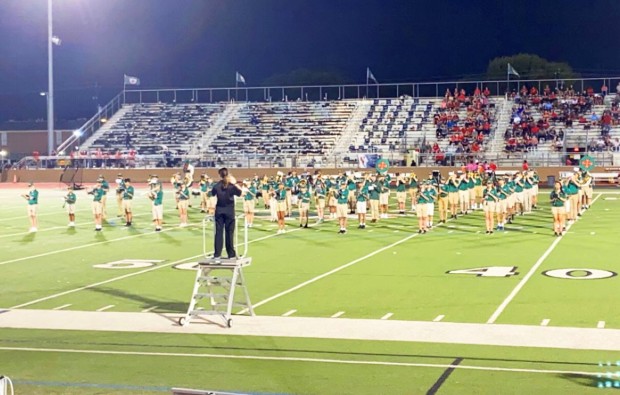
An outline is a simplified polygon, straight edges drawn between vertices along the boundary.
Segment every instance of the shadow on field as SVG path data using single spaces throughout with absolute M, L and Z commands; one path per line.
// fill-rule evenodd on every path
M 21 238 L 19 242 L 22 243 L 30 243 L 34 241 L 35 239 L 36 234 L 34 233 L 30 233 Z
M 74 227 L 68 227 L 63 233 L 67 235 L 73 235 L 77 234 L 77 229 Z
M 122 290 L 110 288 L 99 287 L 97 288 L 89 288 L 87 291 L 99 293 L 119 298 L 133 301 L 141 303 L 141 308 L 149 308 L 153 306 L 158 306 L 158 308 L 152 311 L 157 312 L 185 312 L 187 308 L 187 302 L 171 301 L 166 301 L 159 299 L 150 298 L 143 295 L 135 294 Z
M 181 241 L 167 234 L 168 233 L 159 232 L 159 235 L 161 239 L 162 239 L 164 243 L 174 245 L 181 245 Z
M 599 383 L 607 381 L 606 379 L 602 378 L 598 378 L 593 376 L 577 374 L 558 374 L 557 377 L 567 380 L 575 384 L 587 387 L 598 388 Z M 620 388 L 616 387 L 615 390 L 620 390 Z M 611 378 L 609 381 L 613 381 Z M 608 389 L 614 388 L 612 387 Z

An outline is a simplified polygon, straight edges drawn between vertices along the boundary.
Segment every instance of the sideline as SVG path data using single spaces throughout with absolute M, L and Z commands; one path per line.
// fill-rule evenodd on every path
M 248 360 L 288 362 L 329 363 L 333 364 L 354 365 L 367 365 L 382 366 L 405 367 L 414 367 L 487 371 L 521 373 L 556 374 L 564 374 L 588 376 L 596 377 L 600 373 L 594 372 L 539 369 L 511 368 L 492 366 L 480 366 L 464 365 L 452 363 L 448 364 L 440 364 L 405 362 L 358 360 L 335 359 L 321 358 L 293 357 L 286 357 L 251 355 L 204 354 L 152 352 L 100 350 L 90 349 L 92 350 L 41 348 L 17 347 L 0 347 L 0 351 L 36 352 L 47 353 L 55 353 L 101 355 L 141 356 L 158 357 L 208 358 L 219 359 Z

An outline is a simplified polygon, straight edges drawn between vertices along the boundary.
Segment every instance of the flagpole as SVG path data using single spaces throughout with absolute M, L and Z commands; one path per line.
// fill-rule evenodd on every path
M 126 76 L 124 73 L 123 81 L 124 79 L 123 86 L 123 104 L 125 104 L 126 100 L 126 94 L 125 96 L 126 86 Z
M 510 92 L 509 86 L 510 76 L 509 69 L 509 65 L 507 65 L 507 84 L 506 95 L 506 99 L 508 99 Z
M 366 85 L 366 95 L 365 95 L 368 100 L 369 96 L 369 69 L 367 66 L 367 70 Z
M 235 101 L 238 101 L 238 88 L 239 76 L 239 72 L 236 72 L 235 81 Z

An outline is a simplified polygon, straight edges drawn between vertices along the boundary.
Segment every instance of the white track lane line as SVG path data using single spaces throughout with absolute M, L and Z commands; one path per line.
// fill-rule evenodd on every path
M 331 316 L 331 318 L 337 318 L 343 315 L 344 314 L 346 313 L 344 311 L 340 311 L 336 313 Z
M 285 313 L 281 315 L 284 317 L 288 317 L 292 315 L 298 311 L 295 309 L 293 309 L 288 311 Z
M 281 297 L 304 287 L 331 275 L 356 264 L 382 252 L 394 247 L 407 241 L 418 235 L 417 233 L 408 236 L 396 242 L 381 248 L 360 258 L 354 260 L 329 271 L 317 276 L 279 293 L 265 299 L 253 305 L 254 309 Z M 238 314 L 242 314 L 248 309 L 244 309 Z
M 142 310 L 143 314 L 144 313 L 150 312 L 158 308 L 160 306 L 152 306 L 150 307 Z
M 550 319 L 543 319 L 540 324 L 542 326 L 548 326 L 548 325 L 550 321 Z
M 438 322 L 442 321 L 445 317 L 445 315 L 438 315 L 434 320 L 433 318 L 433 322 Z
M 103 307 L 102 307 L 96 310 L 98 312 L 102 312 L 110 309 L 116 306 L 114 305 L 108 305 Z
M 381 317 L 381 320 L 387 320 L 393 316 L 393 313 L 389 313 L 385 314 L 385 315 Z
M 597 324 L 597 328 L 600 329 L 604 329 L 605 327 L 605 321 L 599 321 Z
M 153 267 L 136 272 L 123 275 L 99 282 L 65 291 L 45 297 L 34 300 L 10 307 L 10 309 L 16 309 L 32 305 L 37 303 L 73 293 L 92 288 L 124 279 L 157 270 L 203 257 L 203 254 L 197 255 L 175 261 L 165 264 Z M 249 244 L 274 237 L 279 235 L 275 233 L 249 241 Z M 290 233 L 300 230 L 298 229 L 293 229 Z
M 66 305 L 62 305 L 54 308 L 51 310 L 61 310 L 68 307 L 72 306 L 72 304 L 64 304 Z
M 286 357 L 251 355 L 237 355 L 215 354 L 191 353 L 176 353 L 154 352 L 75 349 L 32 348 L 24 347 L 0 347 L 0 351 L 39 352 L 48 353 L 102 355 L 140 356 L 159 357 L 203 358 L 224 359 L 249 360 L 270 361 L 293 362 L 326 363 L 350 365 L 390 366 L 409 367 L 420 367 L 444 369 L 450 368 L 467 370 L 490 371 L 521 373 L 528 373 L 551 374 L 555 375 L 564 374 L 590 376 L 595 377 L 601 372 L 571 371 L 536 369 L 510 368 L 503 367 L 464 365 L 418 363 L 382 361 L 354 360 L 298 357 Z
M 487 321 L 488 324 L 493 324 L 498 318 L 509 304 L 516 296 L 534 274 L 563 238 L 565 236 L 561 236 L 556 238 L 548 249 L 543 254 L 532 267 L 523 278 L 511 292 L 505 300 L 504 300 Z M 591 204 L 591 207 L 602 195 L 602 194 L 598 194 Z M 572 226 L 575 222 L 567 226 L 566 233 Z

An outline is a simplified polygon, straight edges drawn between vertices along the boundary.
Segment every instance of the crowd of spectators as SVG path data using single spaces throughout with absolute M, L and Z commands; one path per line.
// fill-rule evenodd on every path
M 434 124 L 436 128 L 436 136 L 437 142 L 431 145 L 430 150 L 435 156 L 435 161 L 440 164 L 453 163 L 456 157 L 476 156 L 484 150 L 484 145 L 490 134 L 492 126 L 495 120 L 495 105 L 489 101 L 490 91 L 486 86 L 483 90 L 476 88 L 472 94 L 468 95 L 464 89 L 446 90 L 444 97 L 434 116 Z M 446 148 L 442 150 L 438 142 L 449 140 Z
M 594 130 L 599 129 L 602 137 L 609 134 L 613 120 L 611 111 L 605 111 L 600 115 L 593 112 L 593 106 L 603 104 L 607 90 L 606 86 L 601 87 L 601 94 L 596 94 L 591 87 L 583 91 L 577 91 L 571 86 L 565 89 L 558 87 L 553 90 L 547 84 L 540 93 L 536 86 L 529 86 L 523 85 L 519 91 L 513 91 L 511 97 L 514 103 L 510 121 L 510 128 L 505 131 L 505 151 L 510 152 L 532 150 L 538 148 L 538 143 L 551 142 L 550 146 L 557 151 L 562 151 L 564 147 L 564 140 L 567 134 L 579 126 L 584 130 Z

